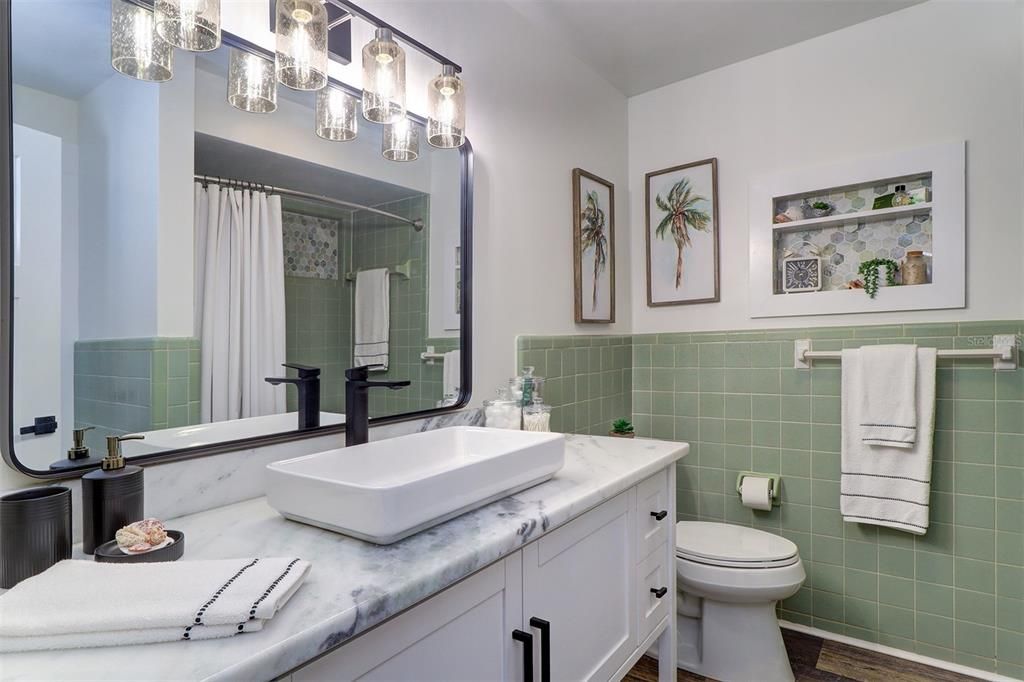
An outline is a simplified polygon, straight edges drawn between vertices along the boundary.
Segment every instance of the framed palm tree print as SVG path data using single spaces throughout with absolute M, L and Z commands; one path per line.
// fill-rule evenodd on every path
M 717 189 L 717 159 L 712 158 L 647 173 L 645 177 L 645 221 L 647 256 L 647 293 L 649 306 L 678 305 L 719 301 L 719 239 Z
M 573 194 L 574 240 L 575 320 L 579 323 L 612 323 L 615 319 L 614 201 L 614 184 L 576 167 L 572 172 Z

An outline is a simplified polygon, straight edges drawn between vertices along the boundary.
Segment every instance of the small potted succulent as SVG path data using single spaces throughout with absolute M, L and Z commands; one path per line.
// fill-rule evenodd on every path
M 804 219 L 821 218 L 829 215 L 833 210 L 833 206 L 827 202 L 823 201 L 817 201 L 810 205 L 805 200 L 801 207 Z
M 895 260 L 884 258 L 876 258 L 864 261 L 859 266 L 858 272 L 863 277 L 863 289 L 872 299 L 876 297 L 880 285 L 881 271 L 885 269 L 885 282 L 887 286 L 896 286 L 896 274 L 898 270 L 898 265 Z
M 630 421 L 626 419 L 621 418 L 615 420 L 612 425 L 612 429 L 609 435 L 614 437 L 625 438 L 635 438 L 635 432 L 634 427 Z

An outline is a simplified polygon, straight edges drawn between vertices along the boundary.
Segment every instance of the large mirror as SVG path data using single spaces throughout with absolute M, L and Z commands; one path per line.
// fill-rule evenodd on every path
M 345 428 L 345 369 L 371 364 L 370 380 L 409 382 L 403 389 L 369 391 L 369 416 L 378 422 L 458 408 L 469 398 L 468 284 L 471 163 L 469 148 L 437 149 L 428 144 L 419 119 L 407 119 L 420 140 L 412 152 L 357 113 L 357 136 L 344 142 L 317 135 L 317 95 L 276 85 L 276 103 L 235 103 L 272 112 L 251 113 L 229 103 L 228 94 L 259 95 L 258 74 L 246 57 L 261 50 L 226 33 L 218 50 L 198 54 L 174 50 L 173 79 L 158 83 L 138 81 L 112 69 L 111 18 L 122 0 L 12 0 L 10 86 L 12 106 L 10 257 L 13 275 L 10 329 L 13 449 L 4 447 L 8 462 L 31 475 L 64 475 L 95 466 L 106 452 L 106 436 L 140 434 L 145 438 L 123 442 L 124 456 L 148 460 L 216 451 L 229 441 L 307 436 Z

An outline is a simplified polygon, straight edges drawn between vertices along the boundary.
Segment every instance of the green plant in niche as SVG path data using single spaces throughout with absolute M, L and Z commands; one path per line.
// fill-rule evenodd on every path
M 620 418 L 613 421 L 612 428 L 612 433 L 624 435 L 634 433 L 634 427 L 629 420 Z
M 828 211 L 832 209 L 832 207 L 829 203 L 822 201 L 817 201 L 812 204 L 812 208 L 824 211 Z
M 860 264 L 858 271 L 863 278 L 865 291 L 872 299 L 876 297 L 879 286 L 879 269 L 883 267 L 886 269 L 886 282 L 888 286 L 896 286 L 895 278 L 898 265 L 894 260 L 883 258 L 877 258 L 864 261 Z

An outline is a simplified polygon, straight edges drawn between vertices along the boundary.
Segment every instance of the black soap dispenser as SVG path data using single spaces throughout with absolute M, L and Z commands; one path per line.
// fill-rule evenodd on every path
M 143 439 L 143 435 L 107 436 L 107 454 L 101 463 L 101 467 L 82 476 L 83 514 L 83 551 L 87 554 L 92 554 L 97 546 L 114 539 L 117 530 L 130 523 L 144 518 L 144 489 L 143 468 L 136 465 L 127 466 L 121 451 L 121 441 Z

